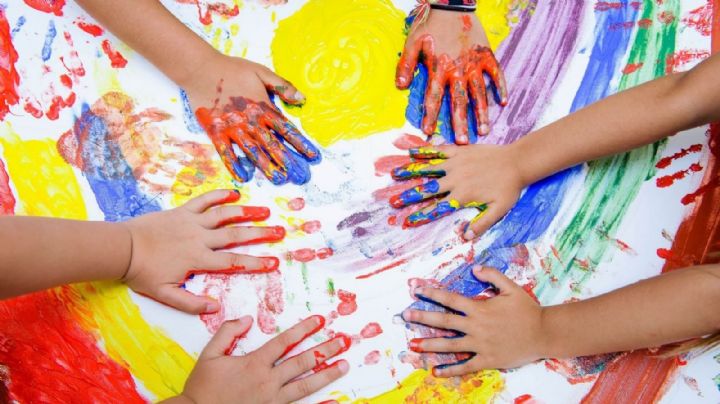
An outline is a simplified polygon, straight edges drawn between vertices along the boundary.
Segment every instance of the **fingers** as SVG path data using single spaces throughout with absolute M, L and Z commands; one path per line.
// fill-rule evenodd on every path
M 466 352 L 467 349 L 464 338 L 414 338 L 409 341 L 408 346 L 411 351 L 419 353 L 424 353 L 428 352 L 437 353 L 457 353 Z
M 281 241 L 287 235 L 283 226 L 255 227 L 233 226 L 210 231 L 211 235 L 206 245 L 212 249 L 224 249 L 233 248 L 239 246 L 264 243 L 272 243 Z
M 391 205 L 396 208 L 401 208 L 430 199 L 446 195 L 449 192 L 446 187 L 441 184 L 438 180 L 431 180 L 425 183 L 407 190 L 398 195 L 391 197 L 390 202 Z
M 449 377 L 460 376 L 478 371 L 483 369 L 480 364 L 477 356 L 473 356 L 473 357 L 453 363 L 435 366 L 432 371 L 433 376 L 447 378 Z
M 306 160 L 312 163 L 320 162 L 321 158 L 321 154 L 317 147 L 310 142 L 294 125 L 293 123 L 276 111 L 272 111 L 269 123 L 271 128 L 279 135 L 294 147 L 297 152 L 304 156 Z
M 488 134 L 490 130 L 489 123 L 488 105 L 485 85 L 482 74 L 474 74 L 470 79 L 469 88 L 470 94 L 473 100 L 474 112 L 476 116 L 478 134 L 483 135 Z
M 473 268 L 473 275 L 479 280 L 484 282 L 493 284 L 501 293 L 505 293 L 520 289 L 523 290 L 516 283 L 495 268 L 485 267 L 478 265 Z
M 350 338 L 344 334 L 312 348 L 298 355 L 288 359 L 276 367 L 280 379 L 283 383 L 294 379 L 313 369 L 318 370 L 325 364 L 327 360 L 348 350 L 352 343 Z
M 464 328 L 464 318 L 458 315 L 440 312 L 416 310 L 408 309 L 403 312 L 401 316 L 404 321 L 408 322 L 421 324 L 440 329 L 456 331 L 463 331 L 460 329 Z
M 276 271 L 279 266 L 279 260 L 275 257 L 257 257 L 248 255 L 225 252 L 216 251 L 208 253 L 207 257 L 200 264 L 200 268 L 188 272 L 187 279 L 197 274 L 201 274 L 215 272 L 231 274 L 247 274 L 266 273 Z
M 239 133 L 238 129 L 229 128 L 224 131 L 227 136 L 236 142 L 248 159 L 275 185 L 281 185 L 287 182 L 288 179 L 285 173 L 275 164 L 267 156 L 254 139 L 258 139 L 260 136 L 257 129 L 251 126 L 249 126 L 245 130 L 249 133 Z
M 455 143 L 459 145 L 464 145 L 468 144 L 468 120 L 467 116 L 468 102 L 466 86 L 465 81 L 455 79 L 450 81 L 450 93 L 452 109 L 452 124 L 455 136 Z
M 221 206 L 204 212 L 201 219 L 201 224 L 208 229 L 213 229 L 232 224 L 263 221 L 269 218 L 270 214 L 270 210 L 266 207 L 244 206 Z
M 151 297 L 165 304 L 187 313 L 192 314 L 214 313 L 220 309 L 218 302 L 209 297 L 199 296 L 193 294 L 185 290 L 174 284 L 165 284 L 158 290 L 156 295 Z
M 475 303 L 473 300 L 459 294 L 436 288 L 422 288 L 415 291 L 415 294 L 423 300 L 436 304 L 461 314 L 467 313 L 473 311 Z
M 211 207 L 227 203 L 234 202 L 240 199 L 240 193 L 236 190 L 218 189 L 203 194 L 193 198 L 184 204 L 184 208 L 194 213 L 202 213 Z
M 421 125 L 421 128 L 424 133 L 429 136 L 434 134 L 436 127 L 442 101 L 444 89 L 444 84 L 439 75 L 431 75 L 428 84 L 424 100 L 425 112 Z
M 456 212 L 461 206 L 457 200 L 454 199 L 442 200 L 424 210 L 416 212 L 405 218 L 404 226 L 409 227 L 418 227 L 428 223 L 433 222 L 450 215 Z
M 303 104 L 306 100 L 304 95 L 289 82 L 276 74 L 271 70 L 267 68 L 261 68 L 257 70 L 257 75 L 264 84 L 267 90 L 279 96 L 285 103 L 296 105 Z
M 508 92 L 504 74 L 492 51 L 488 47 L 484 51 L 489 53 L 490 62 L 485 64 L 485 72 L 490 76 L 497 91 L 500 105 L 505 106 L 508 102 Z
M 452 157 L 456 155 L 456 151 L 453 147 L 441 146 L 436 147 L 430 146 L 421 147 L 408 150 L 410 157 L 417 160 L 438 160 L 447 159 Z
M 294 157 L 284 143 L 280 142 L 277 136 L 267 127 L 268 123 L 266 119 L 263 119 L 262 126 L 255 129 L 258 135 L 257 142 L 263 151 L 270 157 L 272 162 L 277 166 L 278 170 L 282 171 L 291 182 L 303 184 L 308 181 L 310 176 L 309 169 L 305 170 L 294 161 Z
M 411 84 L 417 64 L 420 52 L 423 46 L 424 38 L 423 38 L 407 44 L 399 61 L 397 67 L 395 84 L 398 89 L 407 89 Z
M 196 112 L 196 117 L 203 127 L 213 144 L 228 172 L 232 175 L 234 179 L 240 182 L 248 182 L 252 177 L 253 171 L 248 169 L 242 164 L 242 160 L 236 154 L 228 137 L 223 134 L 224 126 L 215 124 L 212 110 L 205 108 L 199 108 Z
M 404 166 L 393 169 L 391 173 L 392 178 L 396 180 L 407 180 L 420 177 L 437 178 L 445 176 L 446 172 L 440 165 L 447 161 L 443 159 L 434 159 L 432 160 L 424 160 L 421 162 L 414 162 Z
M 347 361 L 343 360 L 339 360 L 324 370 L 315 374 L 288 384 L 281 389 L 282 402 L 294 402 L 315 392 L 326 386 L 346 374 L 349 370 L 349 365 Z
M 491 227 L 505 216 L 510 209 L 511 205 L 498 202 L 492 203 L 485 210 L 482 204 L 477 207 L 481 208 L 481 212 L 469 223 L 463 235 L 464 240 L 472 240 L 482 235 Z
M 272 339 L 256 352 L 269 362 L 274 363 L 285 355 L 307 338 L 324 327 L 325 323 L 324 317 L 317 315 L 313 315 L 299 323 Z
M 237 340 L 244 337 L 250 329 L 253 322 L 253 318 L 249 316 L 245 316 L 236 320 L 232 320 L 224 322 L 216 333 L 203 350 L 198 359 L 210 359 L 228 355 L 234 350 Z

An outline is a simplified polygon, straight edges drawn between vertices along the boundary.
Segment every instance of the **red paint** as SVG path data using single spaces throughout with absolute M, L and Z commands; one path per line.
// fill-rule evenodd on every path
M 711 0 L 707 0 L 707 4 L 691 11 L 682 20 L 686 25 L 695 29 L 703 36 L 710 36 L 712 32 L 713 5 Z
M 10 400 L 24 403 L 41 402 L 77 402 L 80 398 L 85 402 L 103 402 L 146 403 L 145 399 L 137 393 L 134 379 L 127 369 L 112 361 L 99 347 L 99 341 L 90 333 L 80 328 L 73 313 L 73 306 L 81 304 L 82 300 L 71 288 L 64 287 L 23 296 L 9 300 L 0 301 L 0 363 L 7 367 L 11 382 L 8 386 Z M 87 307 L 76 307 L 75 310 L 87 310 Z
M 235 4 L 233 8 L 229 8 L 226 4 L 220 3 L 207 3 L 206 1 L 194 0 L 174 0 L 178 3 L 183 4 L 192 4 L 196 6 L 198 13 L 198 17 L 200 22 L 205 25 L 210 25 L 212 22 L 212 14 L 214 14 L 227 18 L 233 17 L 239 15 L 239 7 Z
M 115 68 L 123 68 L 127 65 L 127 61 L 122 55 L 119 51 L 115 50 L 109 40 L 105 39 L 102 43 L 102 48 L 105 53 L 111 61 L 111 66 Z
M 639 28 L 645 29 L 649 28 L 652 24 L 652 20 L 650 19 L 644 18 L 646 19 L 642 19 L 638 20 L 638 24 Z
M 64 99 L 60 96 L 54 96 L 48 109 L 45 113 L 48 119 L 52 120 L 56 120 L 59 118 L 59 114 L 62 109 L 71 107 L 76 102 L 76 96 L 74 92 L 72 92 Z
M 600 11 L 606 11 L 614 9 L 619 9 L 623 7 L 623 3 L 621 2 L 614 2 L 598 1 L 595 5 L 595 10 Z
M 638 62 L 640 63 L 628 64 L 622 71 L 622 73 L 626 75 L 634 72 L 638 70 L 643 66 L 643 62 Z
M 315 232 L 319 231 L 322 227 L 321 222 L 317 220 L 311 220 L 313 221 L 308 221 L 304 223 L 301 225 L 301 229 L 304 233 L 309 234 L 315 233 Z
M 277 331 L 276 316 L 282 313 L 284 309 L 284 305 L 282 283 L 282 275 L 278 270 L 264 276 L 265 285 L 256 285 L 256 291 L 260 297 L 257 308 L 257 322 L 258 326 L 263 333 L 269 335 L 274 335 Z
M 622 29 L 627 30 L 634 28 L 636 22 L 632 21 L 628 21 L 626 22 L 618 23 L 614 23 L 610 25 L 610 30 L 618 30 Z
M 412 159 L 406 155 L 400 156 L 384 156 L 377 159 L 374 164 L 376 176 L 383 176 L 391 173 L 393 169 L 412 163 Z
M 387 201 L 391 197 L 402 192 L 407 189 L 415 187 L 420 185 L 424 182 L 423 179 L 416 179 L 400 182 L 394 184 L 377 190 L 373 192 L 372 196 L 375 201 Z
M 342 340 L 342 347 L 336 352 L 330 356 L 326 357 L 321 353 L 314 350 L 316 362 L 316 366 L 312 370 L 316 373 L 331 367 L 335 366 L 339 363 L 337 362 L 331 364 L 327 363 L 327 359 L 340 355 L 350 349 L 352 345 L 352 340 L 348 335 L 341 333 L 337 333 L 331 340 Z M 319 358 L 322 361 L 318 362 Z
M 700 144 L 694 144 L 687 148 L 684 148 L 680 151 L 670 156 L 664 157 L 656 163 L 656 168 L 661 169 L 669 167 L 673 160 L 676 160 L 686 156 L 690 153 L 697 153 L 701 151 L 703 146 Z
M 234 248 L 240 246 L 254 245 L 257 244 L 274 243 L 283 240 L 286 234 L 286 230 L 280 226 L 275 226 L 262 229 L 263 235 L 255 238 L 240 242 L 229 243 L 222 248 L 227 249 Z M 270 261 L 265 261 L 269 264 L 270 264 Z
M 236 348 L 238 343 L 240 339 L 244 338 L 250 330 L 251 327 L 249 327 L 241 334 L 236 336 L 228 347 L 225 349 L 224 354 L 228 356 L 232 354 Z
M 65 4 L 65 0 L 24 0 L 27 5 L 37 10 L 48 13 L 54 14 L 58 16 L 62 16 L 63 14 L 62 8 L 63 8 Z
M 383 267 L 379 269 L 363 275 L 356 276 L 356 279 L 366 279 L 376 275 L 399 266 L 407 262 L 407 259 L 401 259 L 401 260 L 394 262 Z
M 293 260 L 305 263 L 314 260 L 316 256 L 315 250 L 310 248 L 304 248 L 298 250 L 292 251 L 290 254 Z
M 345 316 L 349 315 L 353 313 L 357 310 L 356 294 L 343 290 L 338 290 L 337 295 L 340 301 L 337 307 L 337 311 L 340 315 Z
M 244 206 L 240 215 L 230 217 L 223 220 L 217 224 L 217 227 L 227 226 L 226 225 L 250 221 L 255 222 L 262 221 L 268 219 L 270 215 L 270 210 L 266 207 Z M 231 200 L 220 202 L 222 203 L 233 202 L 239 200 L 239 195 Z
M 62 74 L 60 77 L 60 82 L 66 87 L 70 89 L 70 87 L 71 89 L 73 84 L 71 78 L 66 74 Z
M 423 339 L 421 338 L 412 338 L 408 343 L 408 348 L 412 351 L 418 353 L 423 353 L 426 352 L 422 349 L 421 344 Z
M 473 23 L 472 25 L 472 20 L 469 15 L 465 14 L 463 14 L 461 18 L 462 18 L 463 26 L 463 30 L 464 32 L 468 32 L 472 29 Z
M 319 259 L 325 259 L 333 255 L 334 251 L 330 248 L 323 248 L 316 250 L 316 254 Z
M 9 24 L 6 17 L 5 10 L 0 7 L 0 121 L 4 119 L 5 115 L 9 112 L 9 108 L 19 102 L 19 97 L 17 93 L 17 87 L 19 84 L 20 78 L 15 66 L 18 56 L 11 39 Z
M 371 322 L 366 325 L 361 331 L 361 333 L 360 333 L 362 337 L 367 339 L 369 338 L 373 338 L 381 334 L 383 331 L 381 327 L 378 323 L 374 322 Z
M 24 110 L 35 118 L 39 119 L 40 118 L 44 115 L 42 110 L 38 109 L 39 105 L 33 105 L 33 103 L 29 100 L 25 103 L 24 108 Z
M 519 396 L 514 399 L 514 404 L 529 404 L 534 401 L 534 399 L 532 395 L 528 394 L 524 394 L 520 396 Z
M 366 365 L 374 365 L 378 363 L 379 363 L 381 356 L 380 352 L 378 350 L 374 350 L 365 355 L 363 363 Z
M 103 28 L 95 24 L 88 23 L 78 18 L 74 22 L 80 29 L 89 34 L 95 37 L 101 36 L 104 32 Z
M 667 56 L 666 63 L 666 73 L 668 74 L 680 71 L 682 66 L 690 62 L 700 60 L 709 57 L 710 53 L 704 50 L 698 50 L 682 49 L 671 54 Z
M 275 257 L 259 257 L 263 260 L 260 268 L 250 269 L 244 266 L 233 266 L 222 270 L 208 269 L 197 269 L 188 272 L 184 281 L 186 282 L 193 277 L 200 274 L 209 274 L 207 273 L 233 275 L 244 274 L 264 274 L 277 271 L 279 264 L 279 259 Z
M 393 145 L 397 148 L 402 150 L 406 150 L 428 146 L 430 144 L 421 137 L 409 134 L 404 134 L 399 137 L 393 141 Z
M 676 18 L 674 14 L 670 12 L 666 11 L 660 12 L 657 17 L 659 21 L 663 24 L 668 24 L 672 23 L 675 19 Z
M 13 214 L 16 202 L 15 198 L 12 192 L 10 185 L 10 179 L 5 168 L 5 166 L 2 160 L 0 160 L 0 215 L 9 215 Z
M 674 184 L 675 181 L 683 179 L 691 172 L 699 172 L 703 170 L 702 166 L 696 163 L 692 163 L 688 169 L 679 171 L 673 174 L 660 177 L 656 179 L 656 185 L 661 188 L 668 187 Z
M 310 330 L 302 336 L 299 340 L 295 341 L 288 345 L 280 356 L 280 358 L 285 356 L 297 346 L 310 336 L 314 334 L 325 326 L 325 320 L 323 316 L 318 315 L 314 315 L 307 318 L 306 320 L 313 319 L 316 325 Z
M 293 211 L 298 211 L 302 210 L 305 206 L 305 201 L 302 197 L 298 197 L 298 198 L 291 199 L 288 203 L 288 208 Z

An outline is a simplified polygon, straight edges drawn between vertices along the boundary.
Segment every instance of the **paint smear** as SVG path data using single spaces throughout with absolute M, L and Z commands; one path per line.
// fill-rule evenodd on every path
M 2 160 L 0 160 L 0 215 L 8 215 L 13 214 L 15 210 L 15 206 L 16 202 L 14 196 L 10 187 L 10 179 L 4 164 Z
M 37 10 L 47 13 L 54 14 L 57 16 L 62 16 L 63 12 L 62 10 L 65 4 L 66 0 L 23 0 L 27 5 Z
M 110 61 L 113 68 L 123 68 L 127 65 L 127 61 L 119 51 L 115 50 L 109 40 L 106 39 L 102 41 L 102 48 L 104 52 L 108 57 Z
M 405 102 L 403 93 L 395 88 L 393 81 L 399 51 L 403 49 L 403 14 L 387 0 L 358 0 L 336 1 L 311 0 L 298 11 L 286 19 L 280 21 L 272 45 L 273 62 L 277 73 L 292 82 L 307 98 L 307 103 L 300 108 L 288 108 L 287 112 L 298 117 L 308 135 L 323 146 L 327 146 L 339 140 L 360 139 L 375 133 L 401 127 L 404 123 L 402 112 Z
M 74 21 L 74 23 L 80 29 L 89 34 L 95 37 L 101 36 L 104 32 L 103 28 L 98 25 L 91 23 L 89 23 L 79 18 Z
M 11 106 L 17 104 L 19 100 L 17 92 L 17 88 L 20 78 L 15 66 L 18 59 L 18 55 L 11 40 L 9 24 L 6 17 L 5 9 L 0 7 L 0 121 L 4 119 Z

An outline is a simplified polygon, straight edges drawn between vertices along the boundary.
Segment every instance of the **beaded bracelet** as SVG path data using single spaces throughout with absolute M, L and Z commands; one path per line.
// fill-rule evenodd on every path
M 465 12 L 474 12 L 476 9 L 476 0 L 417 0 L 417 4 L 410 14 L 410 16 L 413 20 L 412 26 L 415 27 L 424 23 L 428 17 L 431 9 L 438 9 Z

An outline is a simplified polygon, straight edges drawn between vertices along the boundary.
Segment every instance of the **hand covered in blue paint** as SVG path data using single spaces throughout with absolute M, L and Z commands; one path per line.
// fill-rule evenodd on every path
M 183 288 L 186 279 L 196 273 L 222 272 L 227 273 L 263 273 L 277 270 L 280 261 L 274 257 L 257 257 L 221 251 L 226 248 L 263 242 L 281 241 L 285 235 L 284 227 L 241 227 L 228 225 L 268 219 L 270 213 L 268 208 L 231 205 L 224 204 L 239 200 L 240 194 L 233 190 L 217 190 L 196 197 L 177 209 L 144 215 L 123 223 L 129 230 L 132 240 L 130 265 L 122 280 L 139 293 L 186 312 L 195 314 L 215 312 L 220 308 L 218 302 L 209 297 L 194 295 Z
M 426 135 L 434 134 L 445 95 L 445 89 L 449 88 L 450 110 L 455 144 L 468 144 L 473 131 L 483 136 L 489 132 L 488 99 L 485 82 L 485 74 L 492 80 L 498 102 L 504 106 L 507 102 L 507 92 L 503 73 L 489 46 L 489 42 L 482 26 L 475 14 L 441 10 L 432 10 L 427 20 L 421 24 L 414 24 L 407 38 L 405 48 L 397 67 L 396 86 L 402 90 L 411 86 L 416 68 L 420 61 L 424 66 L 417 78 L 427 79 L 426 88 L 417 88 L 418 80 L 411 89 L 411 105 L 408 112 L 408 118 L 415 124 L 413 116 L 422 117 L 421 128 Z M 422 105 L 417 105 L 418 111 L 412 111 L 412 92 L 424 91 Z
M 473 208 L 479 210 L 478 215 L 464 228 L 463 237 L 467 240 L 471 240 L 481 235 L 497 222 L 502 219 L 518 200 L 522 190 L 527 185 L 523 179 L 519 165 L 522 157 L 513 146 L 473 145 L 464 147 L 452 146 L 426 147 L 410 150 L 409 153 L 413 160 L 411 164 L 392 170 L 392 177 L 397 180 L 406 180 L 416 178 L 428 178 L 426 182 L 392 197 L 389 203 L 396 208 L 402 208 L 413 204 L 435 202 L 429 206 L 408 216 L 403 224 L 408 227 L 419 226 L 443 218 L 463 208 Z
M 321 157 L 319 150 L 299 132 L 297 128 L 288 120 L 270 100 L 268 92 L 275 94 L 288 104 L 299 105 L 305 101 L 304 96 L 291 84 L 274 73 L 266 67 L 243 59 L 218 54 L 202 66 L 204 70 L 183 86 L 195 111 L 196 116 L 212 141 L 224 164 L 237 181 L 246 182 L 251 180 L 256 166 L 273 184 L 280 185 L 289 182 L 303 184 L 310 180 L 309 163 L 317 163 Z
M 477 266 L 472 271 L 477 280 L 493 284 L 498 295 L 485 300 L 476 300 L 440 289 L 425 288 L 414 291 L 419 298 L 436 303 L 455 312 L 449 313 L 408 309 L 401 314 L 405 321 L 462 333 L 462 337 L 417 338 L 410 341 L 409 348 L 415 352 L 450 353 L 471 353 L 471 358 L 459 362 L 440 365 L 433 368 L 433 374 L 438 377 L 449 377 L 462 375 L 486 369 L 511 368 L 523 365 L 543 357 L 545 347 L 542 317 L 542 307 L 524 290 L 496 269 Z
M 252 317 L 245 317 L 224 323 L 203 351 L 187 381 L 182 395 L 167 402 L 189 402 L 197 404 L 211 403 L 216 404 L 245 402 L 252 403 L 286 403 L 298 400 L 322 388 L 347 373 L 349 366 L 345 360 L 338 360 L 330 365 L 325 361 L 349 349 L 350 339 L 346 337 L 337 337 L 291 357 L 286 356 L 292 348 L 324 327 L 324 319 L 320 316 L 312 316 L 279 335 L 255 351 L 243 356 L 231 356 L 238 339 L 243 338 L 252 325 Z M 307 371 L 312 374 L 301 378 Z

